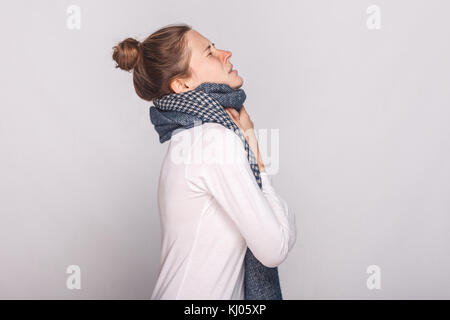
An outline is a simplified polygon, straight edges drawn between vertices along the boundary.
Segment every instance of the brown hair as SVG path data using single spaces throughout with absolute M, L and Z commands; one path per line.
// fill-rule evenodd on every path
M 173 92 L 170 86 L 170 82 L 175 78 L 187 78 L 191 76 L 189 67 L 189 63 L 191 56 L 191 52 L 187 47 L 187 41 L 185 35 L 192 27 L 186 24 L 167 25 L 148 36 L 142 43 L 133 38 L 128 38 L 113 47 L 112 59 L 118 64 L 114 67 L 127 71 L 133 70 L 133 82 L 135 90 L 139 97 L 145 100 L 150 101 L 154 99 Z

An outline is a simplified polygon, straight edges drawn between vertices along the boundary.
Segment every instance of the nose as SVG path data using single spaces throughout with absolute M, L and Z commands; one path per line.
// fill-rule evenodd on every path
M 226 64 L 227 60 L 232 56 L 232 52 L 231 51 L 223 50 L 224 54 L 223 52 L 223 63 Z

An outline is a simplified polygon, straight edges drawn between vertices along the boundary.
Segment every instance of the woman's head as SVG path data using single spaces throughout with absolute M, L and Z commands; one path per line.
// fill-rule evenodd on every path
M 150 101 L 166 94 L 183 92 L 194 89 L 203 82 L 225 83 L 236 89 L 242 86 L 243 81 L 236 71 L 229 73 L 232 65 L 229 61 L 232 52 L 216 49 L 209 40 L 186 24 L 179 24 L 164 27 L 153 33 L 142 42 L 136 40 L 132 38 L 127 38 L 114 47 L 112 57 L 117 63 L 116 67 L 128 71 L 133 70 L 133 81 L 136 92 L 142 99 Z
M 191 73 L 190 77 L 175 79 L 172 84 L 171 87 L 174 92 L 182 92 L 190 90 L 205 82 L 220 83 L 224 83 L 235 89 L 241 87 L 243 83 L 243 79 L 238 74 L 237 70 L 232 71 L 233 66 L 229 60 L 232 54 L 230 51 L 222 50 L 216 48 L 213 42 L 206 38 L 198 32 L 194 30 L 190 30 L 186 35 L 187 42 L 191 55 L 189 65 Z

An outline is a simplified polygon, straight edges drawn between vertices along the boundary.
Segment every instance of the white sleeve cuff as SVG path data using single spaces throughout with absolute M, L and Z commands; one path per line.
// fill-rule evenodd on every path
M 272 176 L 268 174 L 268 173 L 264 171 L 265 172 L 260 172 L 261 181 L 262 187 L 262 189 L 266 189 L 266 190 L 273 187 L 272 182 Z

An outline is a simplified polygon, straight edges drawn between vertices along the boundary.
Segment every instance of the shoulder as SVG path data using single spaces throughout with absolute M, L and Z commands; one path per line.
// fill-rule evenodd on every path
M 229 135 L 230 137 L 234 135 L 235 136 L 239 139 L 236 134 L 230 129 L 219 123 L 213 122 L 208 122 L 203 124 L 199 127 L 203 130 L 203 134 L 206 135 L 211 134 L 215 134 L 225 136 Z
M 183 128 L 176 129 L 172 134 L 171 141 L 176 141 L 189 138 L 190 140 L 194 141 L 203 136 L 210 134 L 225 135 L 230 132 L 237 136 L 234 132 L 226 127 L 219 123 L 211 122 L 207 122 L 200 125 L 197 125 L 187 129 Z
M 248 161 L 244 143 L 238 135 L 232 130 L 218 123 L 205 123 L 200 126 L 189 129 L 193 136 L 197 136 L 192 141 L 191 148 L 187 152 L 187 157 L 185 177 L 191 187 L 204 193 L 212 187 L 214 188 L 221 185 L 230 178 L 233 182 L 229 182 L 232 184 L 236 182 L 238 178 L 246 179 L 246 177 L 252 175 L 251 168 Z M 193 132 L 197 129 L 197 135 Z
M 204 123 L 201 127 L 202 132 L 203 140 L 209 141 L 214 137 L 221 138 L 213 141 L 216 143 L 226 145 L 227 142 L 232 143 L 238 143 L 242 144 L 242 142 L 237 134 L 232 130 L 218 123 L 211 122 L 209 123 Z
M 191 147 L 202 145 L 213 145 L 219 147 L 227 148 L 239 146 L 243 146 L 243 142 L 237 133 L 221 124 L 213 122 L 206 122 L 206 123 L 176 132 L 176 134 L 173 134 L 171 143 L 176 144 L 182 142 L 187 143 L 188 141 Z
M 197 144 L 203 149 L 204 159 L 215 155 L 216 160 L 223 160 L 218 163 L 232 163 L 246 161 L 246 154 L 243 142 L 236 132 L 218 123 L 207 123 L 203 124 L 202 142 Z M 211 161 L 212 164 L 215 161 Z
M 219 123 L 208 122 L 179 132 L 173 135 L 169 147 L 169 152 L 179 158 L 183 158 L 183 163 L 192 165 L 193 164 L 201 166 L 219 164 L 241 164 L 247 160 L 246 152 L 244 147 L 244 143 L 237 133 Z

